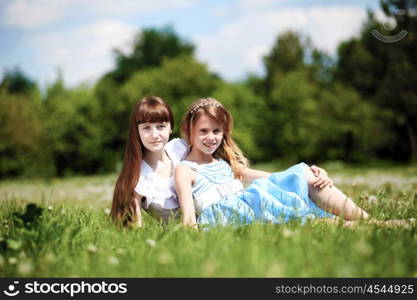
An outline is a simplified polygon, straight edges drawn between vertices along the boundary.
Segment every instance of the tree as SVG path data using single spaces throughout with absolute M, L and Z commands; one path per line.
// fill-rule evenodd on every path
M 37 87 L 34 81 L 30 79 L 17 67 L 13 68 L 15 69 L 10 70 L 6 70 L 2 81 L 0 85 L 0 89 L 6 91 L 11 94 L 23 94 L 28 95 L 36 91 L 37 91 Z
M 265 122 L 264 118 L 266 111 L 266 107 L 264 99 L 260 95 L 256 95 L 247 84 L 237 83 L 225 83 L 220 84 L 212 96 L 219 101 L 229 110 L 233 117 L 234 122 L 233 137 L 248 159 L 254 162 L 269 159 L 265 156 L 265 152 L 260 143 L 261 137 L 264 133 L 264 127 L 270 125 Z
M 100 172 L 106 170 L 103 166 L 103 161 L 106 156 L 106 149 L 103 148 L 103 140 L 107 133 L 100 123 L 100 113 L 98 101 L 93 92 L 90 88 L 82 86 L 70 89 L 65 88 L 63 82 L 58 77 L 57 81 L 48 87 L 46 96 L 44 101 L 45 111 L 47 117 L 45 121 L 45 137 L 48 142 L 48 147 L 55 170 L 55 174 L 59 176 L 81 173 L 88 174 Z
M 132 51 L 130 54 L 125 54 L 119 50 L 115 50 L 116 66 L 115 70 L 110 73 L 111 77 L 118 83 L 122 83 L 128 80 L 133 73 L 140 70 L 160 66 L 164 58 L 173 58 L 182 55 L 193 55 L 194 51 L 194 46 L 188 42 L 183 40 L 175 33 L 171 27 L 168 26 L 161 29 L 145 29 L 136 36 Z
M 314 98 L 315 84 L 308 80 L 308 74 L 304 69 L 287 73 L 280 81 L 272 86 L 267 104 L 268 109 L 264 119 L 267 126 L 264 131 L 264 137 L 261 142 L 261 146 L 266 149 L 270 158 L 285 158 L 291 161 L 296 161 L 301 158 L 306 159 L 312 159 L 317 150 L 317 146 L 318 140 L 315 135 L 319 130 L 320 120 L 316 117 L 317 113 L 317 103 Z
M 265 86 L 265 92 L 267 97 L 269 97 L 272 87 L 287 73 L 298 69 L 304 66 L 304 60 L 308 42 L 304 40 L 296 33 L 292 31 L 287 31 L 280 35 L 277 39 L 270 53 L 263 58 L 266 71 Z
M 42 151 L 44 127 L 42 120 L 42 104 L 40 94 L 36 84 L 17 67 L 12 70 L 7 70 L 0 84 L 0 177 L 25 175 L 42 174 L 48 173 L 47 167 L 41 169 L 36 167 L 37 164 L 41 164 L 45 162 L 45 157 Z
M 39 163 L 43 162 L 42 147 L 42 138 L 44 131 L 44 127 L 42 123 L 41 112 L 40 99 L 25 95 L 15 94 L 11 94 L 0 88 L 0 177 L 24 175 L 45 174 L 46 167 L 42 170 L 36 169 L 35 165 Z
M 417 65 L 417 16 L 414 12 L 417 8 L 417 1 L 401 0 L 391 0 L 389 1 L 381 1 L 381 6 L 387 17 L 391 18 L 398 26 L 393 30 L 386 29 L 385 25 L 377 21 L 372 12 L 369 13 L 368 23 L 364 26 L 359 39 L 353 39 L 342 44 L 338 51 L 339 57 L 337 77 L 342 81 L 358 90 L 365 99 L 375 104 L 383 110 L 389 110 L 391 113 L 380 115 L 385 123 L 389 123 L 392 130 L 397 138 L 395 142 L 385 145 L 380 152 L 383 156 L 399 159 L 406 157 L 415 162 L 417 161 L 417 108 L 417 79 L 415 72 Z M 407 35 L 397 42 L 389 43 L 375 37 L 375 31 L 390 37 L 400 34 L 401 30 L 407 30 Z

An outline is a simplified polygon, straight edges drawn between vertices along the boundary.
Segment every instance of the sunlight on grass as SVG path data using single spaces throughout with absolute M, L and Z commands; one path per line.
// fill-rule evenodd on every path
M 81 177 L 47 181 L 9 180 L 0 183 L 0 276 L 5 277 L 417 277 L 417 271 L 417 229 L 415 224 L 409 228 L 386 228 L 362 223 L 356 229 L 314 221 L 303 226 L 295 222 L 283 225 L 255 224 L 238 228 L 214 228 L 208 231 L 196 231 L 183 228 L 178 221 L 164 227 L 145 214 L 145 228 L 133 230 L 115 228 L 108 216 L 116 175 Z M 337 184 L 376 219 L 416 218 L 417 214 L 417 167 L 377 169 L 346 168 L 327 169 Z

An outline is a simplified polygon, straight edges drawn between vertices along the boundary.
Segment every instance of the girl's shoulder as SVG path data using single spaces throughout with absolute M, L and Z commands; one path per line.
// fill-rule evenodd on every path
M 178 138 L 174 138 L 165 145 L 165 150 L 170 158 L 175 162 L 178 162 L 184 159 L 187 155 L 189 151 L 189 147 L 185 140 Z
M 193 171 L 198 173 L 199 169 L 199 165 L 196 163 L 192 161 L 186 160 L 184 159 L 179 162 L 177 168 L 176 166 L 176 171 L 177 169 L 181 172 L 184 172 L 189 169 Z
M 205 164 L 200 164 L 193 161 L 186 160 L 182 160 L 179 164 L 180 165 L 184 165 L 190 168 L 190 169 L 199 173 L 203 173 L 210 172 L 208 173 L 217 172 L 222 172 L 231 170 L 231 168 L 229 164 L 224 160 L 220 158 L 221 159 L 217 159 L 217 161 L 211 163 Z

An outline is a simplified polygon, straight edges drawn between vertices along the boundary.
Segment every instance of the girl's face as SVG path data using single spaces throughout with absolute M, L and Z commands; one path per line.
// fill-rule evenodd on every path
M 154 152 L 163 150 L 165 145 L 169 141 L 169 137 L 171 132 L 171 127 L 169 122 L 157 122 L 155 123 L 144 123 L 138 124 L 138 129 L 140 138 L 145 148 L 150 151 Z
M 204 153 L 205 154 L 212 155 L 220 146 L 224 135 L 222 125 L 208 115 L 202 115 L 197 121 L 194 125 L 193 128 L 190 139 L 191 145 L 193 146 L 193 150 L 195 149 Z

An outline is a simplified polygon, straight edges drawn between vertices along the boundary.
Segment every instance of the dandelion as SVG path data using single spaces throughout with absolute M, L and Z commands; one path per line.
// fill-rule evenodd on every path
M 203 273 L 205 276 L 209 276 L 213 275 L 217 268 L 218 268 L 218 264 L 217 263 L 213 258 L 209 258 L 204 264 L 202 268 L 203 268 Z
M 46 263 L 50 263 L 55 261 L 55 255 L 53 253 L 49 252 L 45 255 L 44 259 Z
M 19 275 L 26 276 L 32 273 L 34 268 L 33 264 L 29 261 L 25 261 L 27 262 L 20 262 L 17 267 L 17 271 Z
M 282 277 L 284 276 L 283 267 L 280 263 L 276 262 L 275 262 L 271 264 L 266 273 L 266 277 Z
M 89 251 L 91 253 L 96 253 L 98 252 L 98 248 L 93 244 L 89 243 L 91 244 L 88 244 L 86 248 L 88 252 Z
M 149 246 L 154 247 L 156 246 L 156 241 L 152 239 L 147 239 L 146 242 Z
M 288 238 L 292 236 L 293 235 L 293 231 L 290 230 L 286 228 L 284 228 L 282 232 L 284 238 Z
M 371 204 L 375 204 L 378 200 L 378 198 L 374 195 L 372 195 L 368 197 L 368 203 Z
M 21 248 L 22 246 L 22 242 L 19 240 L 8 239 L 7 242 L 7 244 L 10 249 L 17 250 Z
M 171 254 L 167 252 L 162 252 L 158 257 L 158 263 L 163 265 L 170 264 L 172 263 L 174 259 L 173 258 Z
M 104 212 L 106 215 L 110 215 L 110 209 L 109 208 L 105 208 L 104 211 Z
M 13 265 L 17 263 L 18 261 L 16 257 L 9 257 L 8 260 L 9 264 Z
M 119 263 L 119 259 L 117 257 L 111 256 L 108 258 L 108 263 L 112 265 L 118 265 Z
M 356 244 L 355 248 L 356 252 L 363 256 L 364 257 L 370 257 L 373 253 L 374 251 L 373 246 L 366 241 L 362 239 Z
M 338 266 L 336 268 L 336 277 L 353 277 L 355 273 L 354 274 L 354 270 L 351 265 L 346 264 L 342 264 L 344 265 Z
M 53 207 L 52 206 L 48 206 L 47 209 L 50 211 L 52 211 Z

